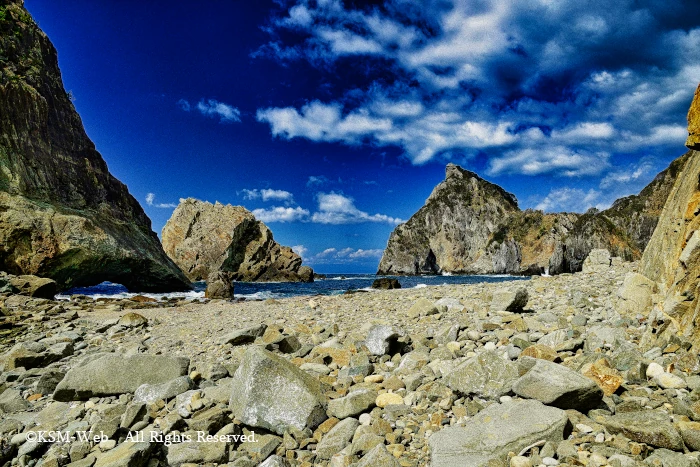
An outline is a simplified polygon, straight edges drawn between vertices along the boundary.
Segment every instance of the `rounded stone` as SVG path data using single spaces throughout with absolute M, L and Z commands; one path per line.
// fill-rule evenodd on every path
M 383 393 L 378 396 L 375 403 L 376 403 L 377 407 L 383 408 L 389 405 L 399 405 L 403 404 L 403 398 L 399 394 L 391 393 Z

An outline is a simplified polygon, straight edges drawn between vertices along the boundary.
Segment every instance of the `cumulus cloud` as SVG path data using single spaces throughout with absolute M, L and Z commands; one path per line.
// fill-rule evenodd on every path
M 181 110 L 189 112 L 193 109 L 197 109 L 202 115 L 214 118 L 218 118 L 220 123 L 232 123 L 241 121 L 241 113 L 239 109 L 228 104 L 212 99 L 201 99 L 195 106 L 185 99 L 180 99 L 177 103 Z
M 310 215 L 309 211 L 300 207 L 272 207 L 268 209 L 254 209 L 252 212 L 255 217 L 259 220 L 266 223 L 277 222 L 284 223 L 291 222 L 306 221 Z
M 593 207 L 597 207 L 596 204 L 601 199 L 601 192 L 591 189 L 587 191 L 575 188 L 564 187 L 551 190 L 549 194 L 540 202 L 536 205 L 535 209 L 541 210 L 547 212 L 560 212 L 564 211 L 573 212 L 584 212 Z
M 311 264 L 317 264 L 340 263 L 344 264 L 356 262 L 362 262 L 375 261 L 380 259 L 384 251 L 380 249 L 356 249 L 348 247 L 340 249 L 331 247 L 333 248 L 328 248 L 308 258 L 308 262 Z
M 318 211 L 313 214 L 311 221 L 315 223 L 328 224 L 351 224 L 367 222 L 389 223 L 395 225 L 404 222 L 403 220 L 382 214 L 372 214 L 359 210 L 355 205 L 353 199 L 334 192 L 317 194 L 318 206 Z
M 536 149 L 524 149 L 505 152 L 502 156 L 492 159 L 487 172 L 492 175 L 496 175 L 504 173 L 516 173 L 528 175 L 559 174 L 568 177 L 577 177 L 589 175 L 598 175 L 608 167 L 609 153 L 591 153 L 581 150 L 575 151 L 563 146 L 556 147 L 544 147 Z
M 305 261 L 307 260 L 307 255 L 309 251 L 308 248 L 303 245 L 296 245 L 291 247 L 292 251 L 293 251 L 297 254 Z
M 293 193 L 284 190 L 268 189 L 242 189 L 238 194 L 242 194 L 244 199 L 251 200 L 261 199 L 265 202 L 270 201 L 276 201 L 293 202 Z
M 155 194 L 153 193 L 147 193 L 145 200 L 147 205 L 152 207 L 161 208 L 173 208 L 177 207 L 177 204 L 171 203 L 155 203 Z
M 700 4 L 683 3 L 682 7 L 670 8 L 667 2 L 560 1 L 506 2 L 498 0 L 413 3 L 406 0 L 387 0 L 380 8 L 362 7 L 353 2 L 296 0 L 289 3 L 289 10 L 272 21 L 270 41 L 254 54 L 285 61 L 306 60 L 333 79 L 334 66 L 362 63 L 368 84 L 363 88 L 337 80 L 337 87 L 347 86 L 344 95 L 322 101 L 314 98 L 303 104 L 258 109 L 257 120 L 268 124 L 273 135 L 285 139 L 304 138 L 312 141 L 399 147 L 415 165 L 455 152 L 467 157 L 485 153 L 491 160 L 491 171 L 530 174 L 550 173 L 568 176 L 599 176 L 611 167 L 617 153 L 628 153 L 648 148 L 661 152 L 682 147 L 685 138 L 684 117 L 700 72 Z M 602 163 L 602 170 L 586 168 L 588 163 Z M 292 43 L 284 43 L 291 30 L 297 39 Z

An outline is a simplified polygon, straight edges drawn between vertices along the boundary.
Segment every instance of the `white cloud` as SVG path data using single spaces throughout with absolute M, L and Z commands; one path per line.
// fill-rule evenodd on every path
M 334 248 L 328 248 L 307 259 L 310 264 L 323 264 L 336 263 L 347 264 L 357 262 L 365 262 L 373 260 L 376 261 L 380 259 L 384 251 L 380 249 L 356 249 L 348 247 L 342 249 Z
M 256 209 L 252 211 L 253 215 L 259 220 L 266 223 L 273 222 L 278 222 L 282 223 L 291 222 L 306 221 L 311 213 L 307 210 L 300 207 L 272 207 L 268 209 Z
M 534 208 L 547 212 L 577 212 L 581 213 L 586 211 L 592 207 L 597 207 L 596 205 L 600 200 L 601 196 L 600 192 L 592 189 L 585 191 L 580 189 L 564 187 L 551 190 L 549 194 L 538 204 Z
M 560 146 L 535 149 L 525 149 L 504 152 L 503 156 L 492 159 L 487 172 L 491 175 L 497 175 L 505 173 L 513 173 L 529 175 L 552 174 L 559 174 L 566 177 L 576 177 L 601 174 L 609 165 L 609 154 L 603 153 L 590 153 L 583 151 L 574 151 L 566 147 Z
M 310 188 L 316 186 L 321 186 L 326 184 L 330 182 L 330 181 L 326 176 L 320 175 L 318 176 L 309 176 L 307 181 L 306 186 Z
M 194 106 L 190 104 L 190 102 L 184 99 L 180 99 L 177 104 L 182 111 L 189 112 L 195 107 L 202 115 L 214 118 L 219 118 L 220 123 L 232 123 L 241 121 L 241 113 L 239 109 L 228 104 L 212 99 L 202 99 Z
M 197 108 L 203 115 L 215 118 L 219 117 L 221 123 L 226 123 L 241 122 L 240 114 L 241 116 L 240 110 L 230 105 L 211 99 L 206 100 L 202 99 L 197 105 Z
M 307 260 L 307 255 L 309 251 L 308 248 L 303 245 L 296 245 L 291 247 L 292 251 L 293 251 L 297 254 L 305 261 Z
M 274 39 L 254 55 L 271 55 L 280 60 L 306 59 L 324 72 L 335 69 L 328 65 L 341 60 L 384 72 L 362 90 L 353 85 L 324 102 L 313 100 L 305 105 L 258 109 L 257 120 L 269 124 L 272 134 L 286 139 L 305 138 L 313 141 L 400 147 L 413 164 L 422 164 L 444 155 L 457 153 L 467 158 L 486 154 L 494 171 L 525 174 L 555 173 L 567 176 L 599 176 L 620 153 L 627 154 L 654 146 L 659 154 L 674 147 L 681 151 L 685 135 L 684 117 L 700 72 L 700 27 L 688 25 L 688 16 L 700 14 L 698 6 L 671 9 L 663 2 L 647 2 L 642 9 L 633 2 L 594 1 L 596 8 L 576 0 L 528 2 L 479 1 L 429 2 L 417 6 L 405 0 L 386 0 L 380 8 L 356 8 L 353 2 L 295 0 L 270 31 Z M 287 47 L 277 29 L 293 29 L 298 39 Z M 531 161 L 520 170 L 517 163 L 517 154 L 526 154 Z
M 632 166 L 625 169 L 616 170 L 609 173 L 600 181 L 600 188 L 605 189 L 616 188 L 623 185 L 638 181 L 649 174 L 650 174 L 654 167 L 650 161 L 643 161 L 638 164 Z
M 238 193 L 242 193 L 244 198 L 250 200 L 261 199 L 265 202 L 270 201 L 278 201 L 293 202 L 293 194 L 285 190 L 267 189 L 243 189 Z
M 177 205 L 173 203 L 155 203 L 155 194 L 153 193 L 147 193 L 145 200 L 147 205 L 152 207 L 161 208 L 173 208 L 177 207 Z
M 312 222 L 325 224 L 349 224 L 369 222 L 387 223 L 396 225 L 405 221 L 398 218 L 394 218 L 383 214 L 375 214 L 371 215 L 366 212 L 359 210 L 354 204 L 354 200 L 341 194 L 332 192 L 330 193 L 317 193 L 318 207 L 318 211 L 314 213 L 311 219 Z

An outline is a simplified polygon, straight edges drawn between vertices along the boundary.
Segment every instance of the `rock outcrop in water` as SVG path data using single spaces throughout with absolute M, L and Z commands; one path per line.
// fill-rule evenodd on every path
M 584 260 L 593 249 L 607 249 L 614 255 L 629 260 L 639 259 L 655 228 L 661 211 L 675 180 L 687 161 L 687 156 L 682 156 L 674 162 L 637 195 L 621 198 L 605 211 L 589 210 L 586 214 L 564 213 L 546 213 L 531 210 L 521 211 L 513 195 L 473 173 L 448 163 L 445 181 L 437 185 L 423 207 L 404 224 L 399 225 L 392 233 L 378 269 L 378 274 L 435 274 L 444 272 L 472 274 L 539 274 L 546 272 L 553 274 L 580 271 Z
M 697 132 L 700 127 L 700 88 L 699 86 L 688 116 L 689 137 L 686 144 L 690 150 L 686 155 L 687 160 L 675 183 L 661 214 L 658 225 L 642 257 L 642 274 L 657 283 L 661 298 L 652 311 L 650 318 L 659 324 L 659 339 L 673 339 L 680 335 L 692 338 L 696 347 L 699 343 L 700 294 L 698 289 L 700 274 L 700 143 Z
M 167 254 L 192 281 L 205 280 L 215 271 L 226 271 L 233 274 L 233 279 L 240 281 L 260 281 L 313 282 L 313 269 L 302 265 L 302 259 L 288 247 L 279 245 L 274 239 L 272 233 L 264 223 L 257 220 L 251 212 L 240 206 L 224 205 L 220 203 L 213 204 L 190 198 L 181 201 L 162 231 L 163 246 Z
M 53 279 L 63 288 L 96 284 L 106 280 L 121 283 L 131 290 L 154 291 L 186 290 L 191 286 L 182 273 L 164 253 L 148 218 L 139 204 L 129 193 L 127 187 L 110 174 L 106 164 L 84 131 L 81 120 L 63 86 L 55 49 L 18 0 L 0 2 L 0 145 L 0 269 L 16 275 L 36 275 Z

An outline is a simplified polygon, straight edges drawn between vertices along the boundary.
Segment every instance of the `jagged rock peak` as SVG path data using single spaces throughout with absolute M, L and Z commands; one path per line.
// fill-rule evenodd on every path
M 472 190 L 482 187 L 488 190 L 491 194 L 502 197 L 505 201 L 512 205 L 513 208 L 518 209 L 518 201 L 514 194 L 508 192 L 499 186 L 484 179 L 474 172 L 465 169 L 460 166 L 453 163 L 448 163 L 445 170 L 446 174 L 445 179 L 442 183 L 437 185 L 429 197 L 427 201 L 439 197 L 442 190 L 447 189 L 453 189 L 456 184 L 460 184 L 463 189 Z
M 85 132 L 80 118 L 63 86 L 56 50 L 19 0 L 2 0 L 0 27 L 0 269 L 16 275 L 35 275 L 54 279 L 61 288 L 93 285 L 105 281 L 121 283 L 131 290 L 160 292 L 190 289 L 190 283 L 164 252 L 146 214 L 124 184 L 115 178 Z
M 216 272 L 231 272 L 233 280 L 244 281 L 268 281 L 309 282 L 313 280 L 313 269 L 302 265 L 302 259 L 288 247 L 279 245 L 274 239 L 271 230 L 262 222 L 257 220 L 253 214 L 242 206 L 202 201 L 192 198 L 182 199 L 162 231 L 163 246 L 167 255 L 182 269 L 186 276 L 192 280 L 205 280 Z
M 700 150 L 700 84 L 695 92 L 694 98 L 692 102 L 687 116 L 688 124 L 688 132 L 689 134 L 685 145 L 690 149 L 696 150 Z

